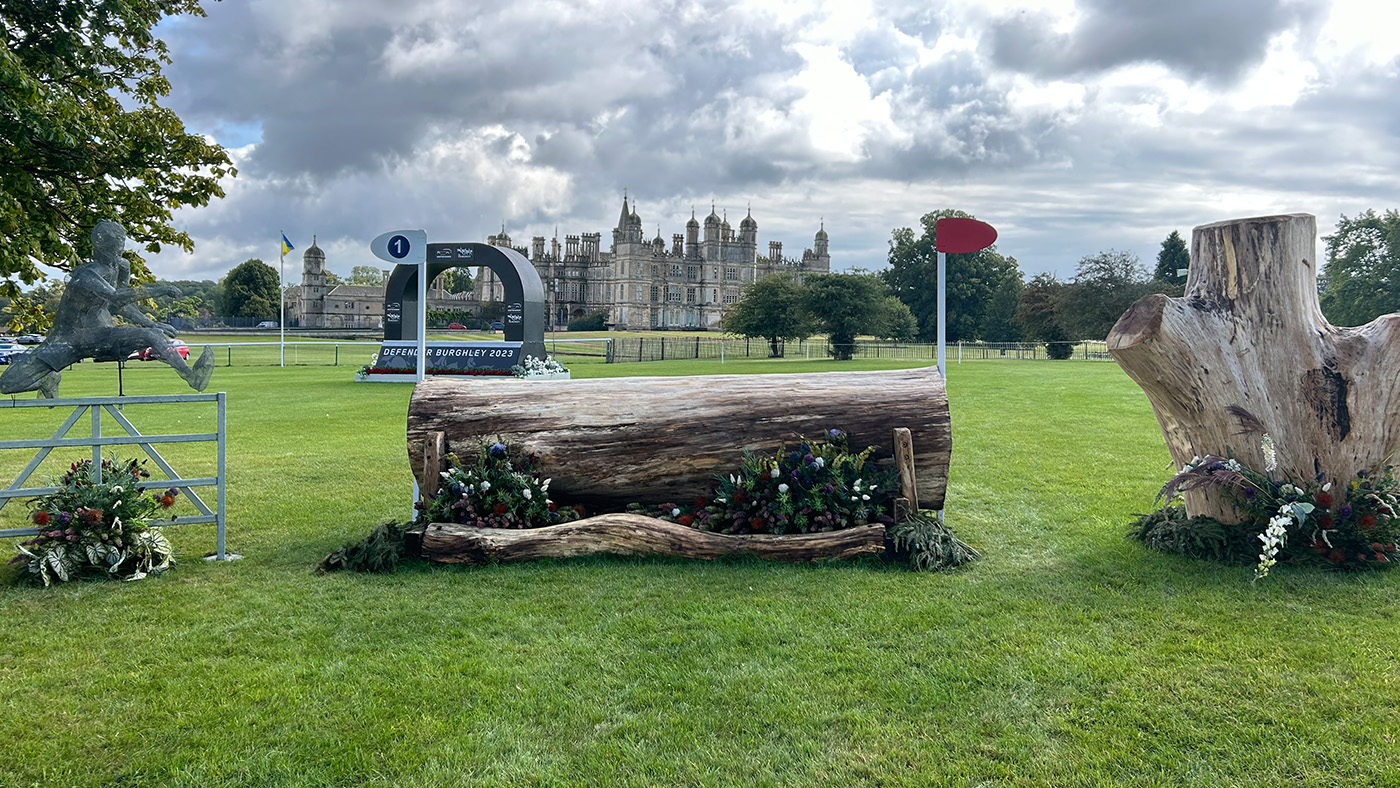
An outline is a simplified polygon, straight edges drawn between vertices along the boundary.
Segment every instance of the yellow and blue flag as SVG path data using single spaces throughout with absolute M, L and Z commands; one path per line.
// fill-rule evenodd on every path
M 283 233 L 281 236 L 281 254 L 284 256 L 295 248 Z

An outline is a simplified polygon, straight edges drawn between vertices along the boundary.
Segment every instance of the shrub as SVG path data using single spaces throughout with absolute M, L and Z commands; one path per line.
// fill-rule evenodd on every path
M 1052 341 L 1045 343 L 1046 350 L 1048 358 L 1054 360 L 1066 360 L 1072 357 L 1074 349 L 1074 343 L 1066 341 Z
M 831 531 L 876 522 L 893 522 L 884 512 L 889 510 L 897 489 L 895 472 L 867 463 L 874 446 L 857 453 L 850 451 L 847 433 L 833 428 L 820 442 L 801 438 L 791 446 L 780 447 L 772 457 L 745 453 L 738 473 L 717 476 L 712 498 L 695 500 L 694 505 L 663 504 L 652 513 L 658 518 L 711 531 L 733 534 L 756 533 L 785 534 Z
M 1205 516 L 1187 517 L 1184 507 L 1178 504 L 1172 504 L 1152 513 L 1141 515 L 1130 529 L 1129 536 L 1154 549 L 1175 553 L 1194 559 L 1211 560 L 1226 564 L 1247 563 L 1254 561 L 1260 543 L 1258 537 L 1262 529 L 1238 525 L 1228 525 Z
M 150 478 L 143 461 L 130 460 L 120 464 L 114 459 L 104 459 L 96 469 L 90 459 L 77 462 L 54 484 L 59 490 L 31 501 L 31 518 L 41 533 L 16 545 L 20 554 L 10 562 L 24 564 L 31 578 L 41 581 L 45 586 L 83 576 L 104 577 L 138 580 L 171 567 L 174 553 L 168 540 L 149 524 L 153 513 L 173 505 L 178 492 L 174 487 L 148 496 L 142 492 L 142 479 Z M 100 468 L 101 481 L 96 480 Z
M 905 561 L 911 569 L 918 571 L 938 571 L 963 565 L 981 559 L 980 552 L 958 539 L 948 527 L 933 515 L 921 511 L 915 513 L 905 520 L 888 526 L 886 531 L 887 557 L 893 561 Z
M 608 314 L 607 310 L 597 310 L 583 317 L 569 322 L 567 326 L 567 331 L 601 331 L 605 330 L 607 326 Z
M 318 574 L 342 570 L 378 573 L 395 573 L 399 563 L 406 555 L 405 534 L 411 525 L 390 520 L 374 528 L 368 536 L 358 542 L 348 543 L 325 557 L 317 567 Z
M 513 459 L 504 443 L 482 444 L 473 463 L 463 464 L 455 454 L 448 455 L 449 469 L 442 472 L 438 493 L 420 502 L 419 508 L 424 511 L 429 522 L 449 522 L 485 527 L 508 528 L 530 528 L 570 521 L 581 515 L 581 508 L 560 507 L 547 497 L 551 479 L 540 479 L 535 455 Z

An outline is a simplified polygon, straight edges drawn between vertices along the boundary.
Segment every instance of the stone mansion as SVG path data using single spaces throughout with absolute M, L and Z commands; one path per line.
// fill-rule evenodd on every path
M 830 273 L 828 238 L 823 226 L 815 234 L 813 248 L 805 249 L 800 258 L 784 258 L 781 241 L 769 241 L 767 256 L 758 254 L 757 223 L 749 211 L 735 233 L 728 221 L 712 211 L 702 222 L 692 214 L 684 235 L 674 233 L 669 246 L 659 232 L 652 240 L 645 239 L 642 220 L 625 195 L 617 225 L 612 231 L 611 250 L 602 250 L 600 233 L 566 235 L 562 247 L 557 235 L 547 247 L 544 236 L 533 237 L 529 248 L 515 247 L 506 232 L 488 237 L 487 243 L 515 249 L 531 261 L 545 286 L 548 329 L 562 329 L 570 321 L 602 309 L 608 313 L 608 323 L 615 329 L 718 329 L 724 308 L 738 300 L 744 285 L 781 271 L 802 280 L 806 275 Z M 483 302 L 503 299 L 503 287 L 489 269 L 481 268 L 476 275 L 476 299 Z
M 557 236 L 547 245 L 544 236 L 533 237 L 529 248 L 515 246 L 505 231 L 486 239 L 492 245 L 511 248 L 530 259 L 545 286 L 547 330 L 563 329 L 569 322 L 599 310 L 607 311 L 609 324 L 615 329 L 718 329 L 724 308 L 738 301 L 744 286 L 773 273 L 788 273 L 801 282 L 807 275 L 830 273 L 828 237 L 823 224 L 814 237 L 813 247 L 804 250 L 799 258 L 784 258 L 782 241 L 769 241 L 767 256 L 758 254 L 757 224 L 750 212 L 740 221 L 737 233 L 713 210 L 702 222 L 692 214 L 684 235 L 673 234 L 669 247 L 659 232 L 651 241 L 644 238 L 642 220 L 625 195 L 617 225 L 612 231 L 612 249 L 603 251 L 601 232 L 565 236 L 562 246 Z M 324 252 L 314 243 L 304 251 L 301 284 L 287 289 L 287 314 L 292 324 L 307 328 L 371 328 L 383 325 L 384 285 L 328 285 Z M 477 310 L 481 303 L 504 300 L 503 286 L 488 268 L 476 269 L 474 293 L 446 294 L 438 287 L 430 288 L 428 308 Z

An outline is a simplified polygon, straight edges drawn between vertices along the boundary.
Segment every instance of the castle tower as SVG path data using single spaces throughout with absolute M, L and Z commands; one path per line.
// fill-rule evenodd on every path
M 700 224 L 695 215 L 694 207 L 692 207 L 692 216 L 686 225 L 686 257 L 695 258 L 700 257 L 699 242 L 699 236 Z
M 704 250 L 703 257 L 707 260 L 717 260 L 720 256 L 721 228 L 721 219 L 715 212 L 712 204 L 712 211 L 704 221 Z
M 769 253 L 768 258 L 773 265 L 780 263 L 782 259 L 782 242 L 778 241 L 769 241 Z
M 824 220 L 815 236 L 814 241 L 812 268 L 814 272 L 828 273 L 830 269 L 830 259 L 827 233 L 824 229 Z
M 740 223 L 739 242 L 743 248 L 746 259 L 752 259 L 756 256 L 757 242 L 757 222 L 752 218 L 750 206 L 748 214 Z
M 543 236 L 536 236 L 532 238 L 531 261 L 539 261 L 544 257 L 545 239 Z
M 300 292 L 301 327 L 323 327 L 325 323 L 325 299 L 330 289 L 326 282 L 325 261 L 325 254 L 317 245 L 313 235 L 313 244 L 303 252 L 303 268 Z

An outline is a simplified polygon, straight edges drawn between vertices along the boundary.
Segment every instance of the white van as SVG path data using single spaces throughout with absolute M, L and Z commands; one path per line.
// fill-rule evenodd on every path
M 263 321 L 257 324 L 256 328 L 260 329 L 271 328 L 278 328 L 278 323 L 275 321 Z

